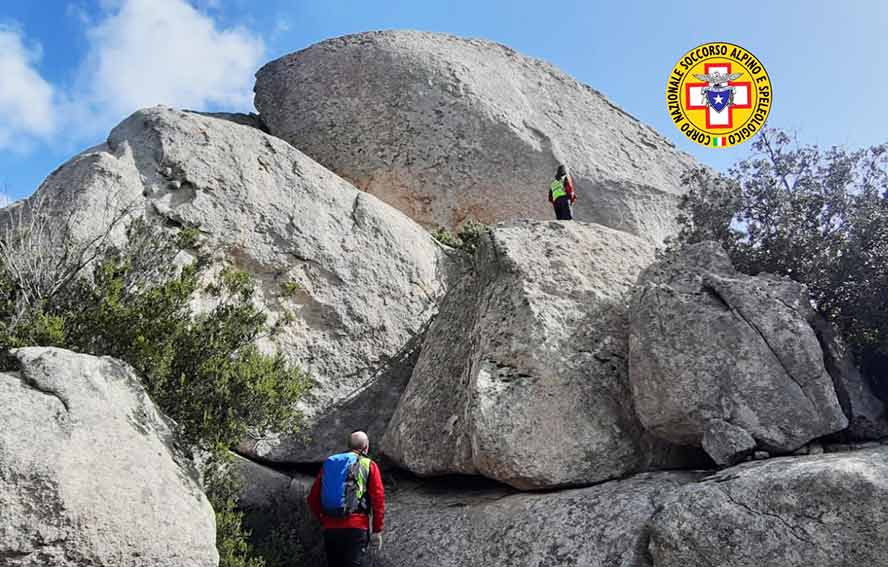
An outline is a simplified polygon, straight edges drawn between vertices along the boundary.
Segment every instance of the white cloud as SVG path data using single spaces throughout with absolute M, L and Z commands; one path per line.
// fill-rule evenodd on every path
M 185 0 L 99 0 L 98 12 L 90 12 L 78 1 L 67 3 L 67 17 L 77 18 L 85 30 L 88 48 L 76 74 L 78 78 L 74 84 L 54 86 L 41 77 L 34 65 L 40 58 L 40 47 L 27 44 L 20 30 L 0 25 L 0 150 L 28 151 L 39 141 L 46 141 L 59 132 L 64 132 L 64 140 L 52 139 L 74 147 L 87 139 L 94 141 L 121 120 L 138 109 L 159 104 L 198 110 L 221 109 L 232 111 L 252 110 L 253 75 L 265 58 L 266 48 L 261 38 L 244 28 L 224 28 L 214 19 Z M 215 0 L 191 0 L 208 8 L 218 5 Z
M 54 105 L 54 90 L 51 84 L 41 77 L 35 66 L 41 55 L 40 46 L 27 47 L 20 31 L 9 27 L 0 26 L 0 96 L 0 150 L 5 149 L 20 151 L 26 149 L 37 139 L 46 139 L 55 132 L 57 123 Z
M 219 29 L 213 19 L 199 12 L 183 0 L 123 0 L 113 11 L 86 32 L 91 47 L 81 76 L 86 77 L 85 96 L 93 112 L 118 118 L 142 107 L 159 104 L 197 109 L 204 109 L 212 105 L 238 110 L 251 109 L 253 75 L 260 65 L 265 54 L 265 46 L 260 38 L 241 28 Z

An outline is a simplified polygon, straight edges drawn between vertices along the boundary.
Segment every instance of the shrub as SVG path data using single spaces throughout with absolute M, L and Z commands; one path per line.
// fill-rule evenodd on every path
M 480 243 L 481 238 L 488 230 L 487 226 L 470 218 L 464 221 L 460 227 L 457 236 L 462 243 L 462 249 L 469 253 L 474 253 Z
M 264 559 L 256 554 L 249 542 L 250 533 L 244 526 L 244 514 L 236 506 L 240 485 L 238 477 L 231 472 L 232 460 L 228 453 L 221 451 L 214 451 L 202 467 L 203 484 L 209 500 L 215 512 L 217 539 L 217 549 L 220 559 L 219 567 L 269 567 Z
M 450 247 L 459 249 L 461 246 L 461 241 L 452 233 L 447 229 L 443 227 L 440 227 L 431 233 L 434 239 L 443 244 Z
M 49 211 L 35 207 L 28 218 L 8 229 L 0 241 L 0 350 L 33 345 L 62 347 L 89 354 L 114 356 L 131 364 L 141 378 L 148 393 L 161 410 L 176 421 L 179 437 L 188 452 L 212 454 L 203 471 L 208 495 L 217 513 L 218 545 L 223 567 L 262 567 L 264 563 L 249 546 L 236 507 L 236 484 L 222 465 L 226 451 L 247 436 L 271 430 L 294 433 L 301 419 L 294 406 L 309 385 L 304 375 L 281 356 L 263 355 L 254 344 L 266 331 L 265 315 L 253 305 L 254 285 L 248 274 L 230 269 L 223 270 L 215 284 L 205 289 L 217 302 L 207 313 L 194 313 L 189 300 L 201 290 L 200 277 L 206 267 L 203 259 L 178 269 L 174 260 L 181 244 L 197 247 L 194 233 L 173 237 L 138 218 L 126 228 L 126 246 L 114 246 L 107 234 L 84 244 L 70 237 L 70 230 L 53 224 Z M 7 370 L 12 363 L 7 353 L 1 362 Z M 31 269 L 32 264 L 45 267 L 45 271 Z
M 189 249 L 195 249 L 199 247 L 201 233 L 197 228 L 191 227 L 186 227 L 179 231 L 176 237 L 176 243 L 177 247 L 184 250 Z
M 440 227 L 432 233 L 433 237 L 444 245 L 461 250 L 469 254 L 473 254 L 480 242 L 481 236 L 489 230 L 487 226 L 472 219 L 467 219 L 459 226 L 456 236 L 444 227 Z
M 721 242 L 740 271 L 752 274 L 767 272 L 785 275 L 808 285 L 817 310 L 838 325 L 864 371 L 884 394 L 888 391 L 888 144 L 852 152 L 836 147 L 827 150 L 794 143 L 786 133 L 771 129 L 763 131 L 752 143 L 753 154 L 730 169 L 727 176 L 718 176 L 707 170 L 696 170 L 684 178 L 688 189 L 679 219 L 681 230 L 676 244 L 713 239 Z
M 285 281 L 281 286 L 281 296 L 285 298 L 292 298 L 296 296 L 303 288 L 302 284 L 298 282 L 292 281 Z

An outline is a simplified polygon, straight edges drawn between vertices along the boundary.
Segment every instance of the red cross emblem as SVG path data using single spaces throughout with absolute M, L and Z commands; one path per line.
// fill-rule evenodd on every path
M 733 103 L 727 106 L 722 112 L 718 112 L 713 108 L 705 103 L 703 89 L 709 86 L 708 83 L 685 83 L 685 109 L 690 110 L 706 110 L 706 129 L 733 129 L 733 108 L 747 109 L 752 107 L 750 97 L 751 81 L 728 81 L 726 85 L 734 88 L 734 94 Z M 706 74 L 717 72 L 727 75 L 731 74 L 731 62 L 724 63 L 708 63 L 704 64 Z

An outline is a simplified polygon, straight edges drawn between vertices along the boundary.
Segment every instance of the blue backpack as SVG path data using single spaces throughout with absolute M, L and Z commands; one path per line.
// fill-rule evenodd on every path
M 369 513 L 369 504 L 367 496 L 367 487 L 370 470 L 370 458 L 360 457 L 352 451 L 331 456 L 324 461 L 321 488 L 321 506 L 325 515 L 332 517 L 346 517 L 354 513 Z

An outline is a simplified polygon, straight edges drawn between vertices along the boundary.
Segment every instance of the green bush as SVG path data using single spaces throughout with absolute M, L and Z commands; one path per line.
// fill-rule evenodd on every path
M 294 281 L 285 281 L 281 286 L 281 296 L 285 298 L 292 298 L 296 296 L 304 287 L 299 283 Z
M 254 285 L 248 273 L 223 269 L 216 284 L 205 289 L 217 303 L 207 313 L 194 313 L 189 300 L 201 291 L 200 276 L 205 270 L 204 260 L 178 269 L 173 261 L 183 243 L 193 248 L 197 245 L 193 234 L 174 238 L 138 219 L 127 228 L 127 245 L 120 249 L 109 244 L 91 253 L 69 249 L 78 245 L 68 237 L 36 239 L 37 232 L 49 233 L 34 221 L 7 233 L 0 244 L 0 348 L 4 352 L 19 346 L 56 346 L 91 354 L 112 356 L 128 362 L 142 379 L 147 392 L 162 411 L 177 423 L 179 437 L 189 452 L 213 455 L 203 472 L 208 481 L 206 491 L 217 513 L 218 545 L 224 567 L 261 567 L 265 564 L 249 546 L 235 506 L 236 493 L 232 479 L 225 480 L 224 453 L 247 436 L 271 430 L 295 433 L 301 420 L 294 406 L 309 385 L 305 376 L 282 357 L 260 353 L 254 342 L 267 331 L 264 314 L 253 305 Z M 22 268 L 22 254 L 44 256 L 37 264 L 56 267 L 33 275 Z M 92 258 L 77 269 L 64 266 L 64 258 Z M 7 370 L 13 362 L 6 353 L 1 362 Z M 33 246 L 37 240 L 50 249 L 38 249 Z
M 270 567 L 262 556 L 253 549 L 249 540 L 251 534 L 244 526 L 244 513 L 238 509 L 236 504 L 240 486 L 238 477 L 230 472 L 233 466 L 232 460 L 228 453 L 221 451 L 214 451 L 207 462 L 203 464 L 203 481 L 207 496 L 215 512 L 217 537 L 217 548 L 220 558 L 220 567 Z
M 766 272 L 786 275 L 808 286 L 818 311 L 836 324 L 851 347 L 862 369 L 885 395 L 888 389 L 888 206 L 888 143 L 854 152 L 835 147 L 828 149 L 794 143 L 786 133 L 766 129 L 751 143 L 752 155 L 734 166 L 725 177 L 706 170 L 695 170 L 685 177 L 688 192 L 681 209 L 678 245 L 709 239 L 720 241 L 740 271 L 752 274 Z
M 463 222 L 458 231 L 457 236 L 462 243 L 462 249 L 469 253 L 474 253 L 480 243 L 481 238 L 488 231 L 488 227 L 481 223 L 477 222 L 470 218 Z
M 461 246 L 461 241 L 452 233 L 447 229 L 443 227 L 440 227 L 431 233 L 434 239 L 443 244 L 450 247 L 459 249 Z
M 460 226 L 455 235 L 445 228 L 441 226 L 431 234 L 438 241 L 447 246 L 458 249 L 470 254 L 474 253 L 478 246 L 481 238 L 488 230 L 487 226 L 472 219 L 466 219 Z

